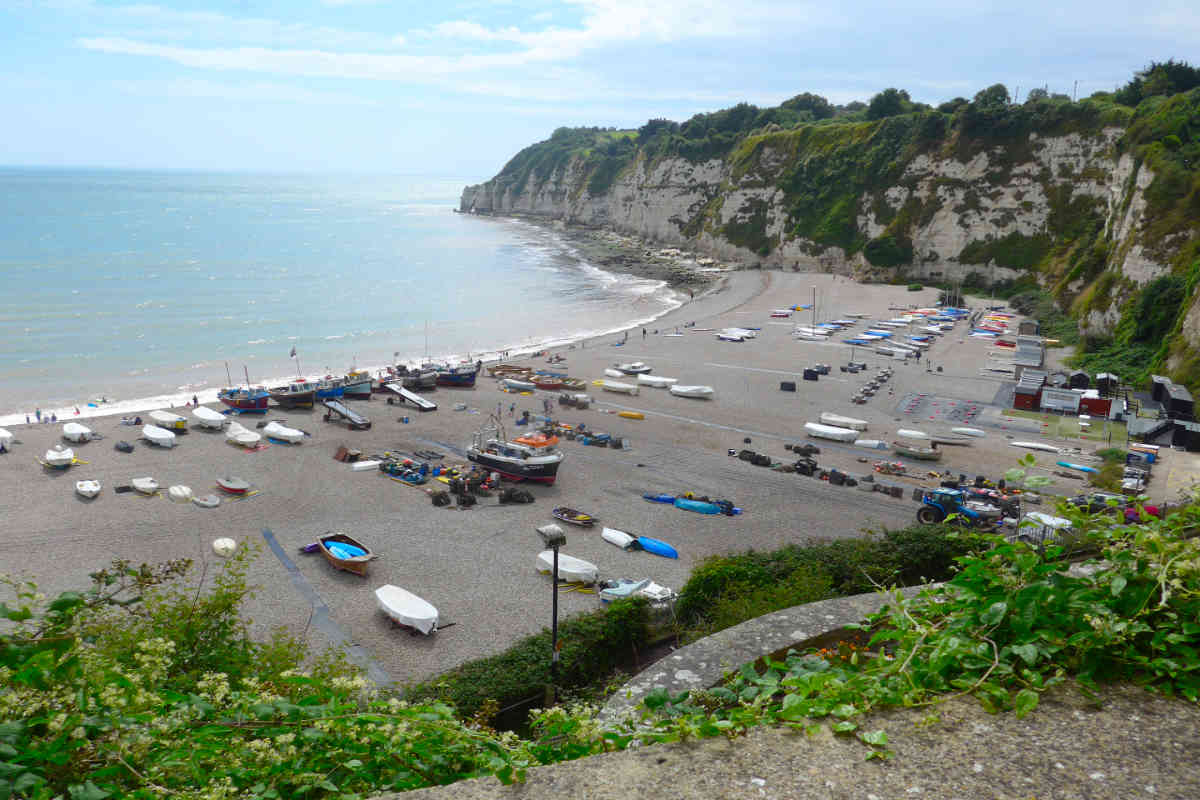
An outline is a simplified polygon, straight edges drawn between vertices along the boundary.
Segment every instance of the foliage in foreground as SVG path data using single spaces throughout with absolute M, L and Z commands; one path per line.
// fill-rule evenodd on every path
M 874 650 L 793 654 L 759 672 L 747 666 L 718 689 L 676 696 L 652 694 L 636 730 L 601 729 L 590 709 L 551 709 L 534 715 L 530 740 L 462 722 L 445 703 L 411 704 L 365 688 L 364 680 L 331 666 L 317 676 L 286 667 L 279 651 L 234 637 L 141 638 L 125 653 L 113 647 L 125 639 L 99 620 L 123 604 L 144 620 L 174 603 L 176 634 L 201 629 L 186 618 L 204 602 L 201 595 L 159 590 L 187 567 L 179 563 L 157 570 L 120 565 L 97 575 L 93 589 L 46 600 L 29 583 L 9 582 L 15 604 L 0 604 L 6 627 L 0 635 L 0 796 L 94 800 L 115 796 L 196 798 L 357 797 L 491 774 L 506 782 L 520 779 L 528 767 L 648 742 L 737 734 L 756 724 L 777 723 L 807 729 L 826 722 L 837 733 L 856 735 L 869 746 L 868 757 L 887 757 L 884 734 L 860 729 L 865 713 L 887 707 L 933 705 L 950 696 L 972 694 L 990 711 L 1033 711 L 1042 693 L 1071 676 L 1089 693 L 1105 681 L 1124 680 L 1195 702 L 1200 695 L 1200 543 L 1200 506 L 1190 505 L 1164 519 L 1112 527 L 1109 517 L 1077 518 L 1079 529 L 1101 553 L 1091 574 L 1069 573 L 1061 550 L 1006 543 L 958 559 L 959 571 L 948 582 L 911 599 L 897 595 L 866 624 Z M 243 592 L 236 560 L 221 576 L 227 600 Z M 231 671 L 204 671 L 218 662 L 233 654 Z

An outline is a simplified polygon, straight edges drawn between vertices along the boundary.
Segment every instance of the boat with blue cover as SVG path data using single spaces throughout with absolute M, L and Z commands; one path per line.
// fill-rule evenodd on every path
M 366 577 L 368 564 L 375 557 L 365 545 L 347 534 L 340 532 L 331 532 L 319 537 L 318 542 L 320 551 L 329 563 L 336 569 L 347 571 L 362 577 Z
M 721 513 L 721 508 L 717 504 L 709 502 L 691 499 L 682 497 L 679 497 L 674 500 L 675 507 L 703 514 L 717 514 Z
M 635 542 L 639 548 L 649 553 L 668 558 L 678 559 L 678 553 L 676 549 L 666 542 L 651 537 L 641 536 L 637 536 Z

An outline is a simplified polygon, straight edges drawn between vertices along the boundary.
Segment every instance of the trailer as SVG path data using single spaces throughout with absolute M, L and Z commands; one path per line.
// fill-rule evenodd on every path
M 321 401 L 326 409 L 324 420 L 328 422 L 333 421 L 335 416 L 340 420 L 344 420 L 353 430 L 365 430 L 371 428 L 371 423 L 369 419 L 347 407 L 341 401 L 330 399 Z
M 437 410 L 437 404 L 434 402 L 404 387 L 398 383 L 386 383 L 381 386 L 382 389 L 387 390 L 399 396 L 401 401 L 408 402 L 417 407 L 419 411 L 424 412 Z M 389 397 L 389 402 L 393 399 Z

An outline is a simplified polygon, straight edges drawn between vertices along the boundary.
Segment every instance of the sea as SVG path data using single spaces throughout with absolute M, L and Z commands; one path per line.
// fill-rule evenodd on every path
M 462 188 L 480 177 L 282 174 L 0 167 L 0 425 L 20 423 L 37 410 L 71 418 L 182 405 L 194 396 L 208 403 L 228 384 L 270 385 L 298 376 L 342 375 L 352 367 L 376 371 L 389 364 L 499 357 L 502 352 L 526 353 L 651 322 L 683 301 L 664 282 L 601 270 L 553 230 L 519 221 L 454 213 Z

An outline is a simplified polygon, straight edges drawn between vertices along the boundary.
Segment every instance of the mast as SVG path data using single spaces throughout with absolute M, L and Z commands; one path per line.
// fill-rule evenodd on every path
M 232 381 L 230 373 L 228 361 L 224 361 L 227 375 L 227 384 L 232 387 Z
M 250 382 L 248 376 L 248 370 L 246 366 L 244 364 L 244 372 L 246 380 L 246 385 L 248 390 L 250 387 Z

